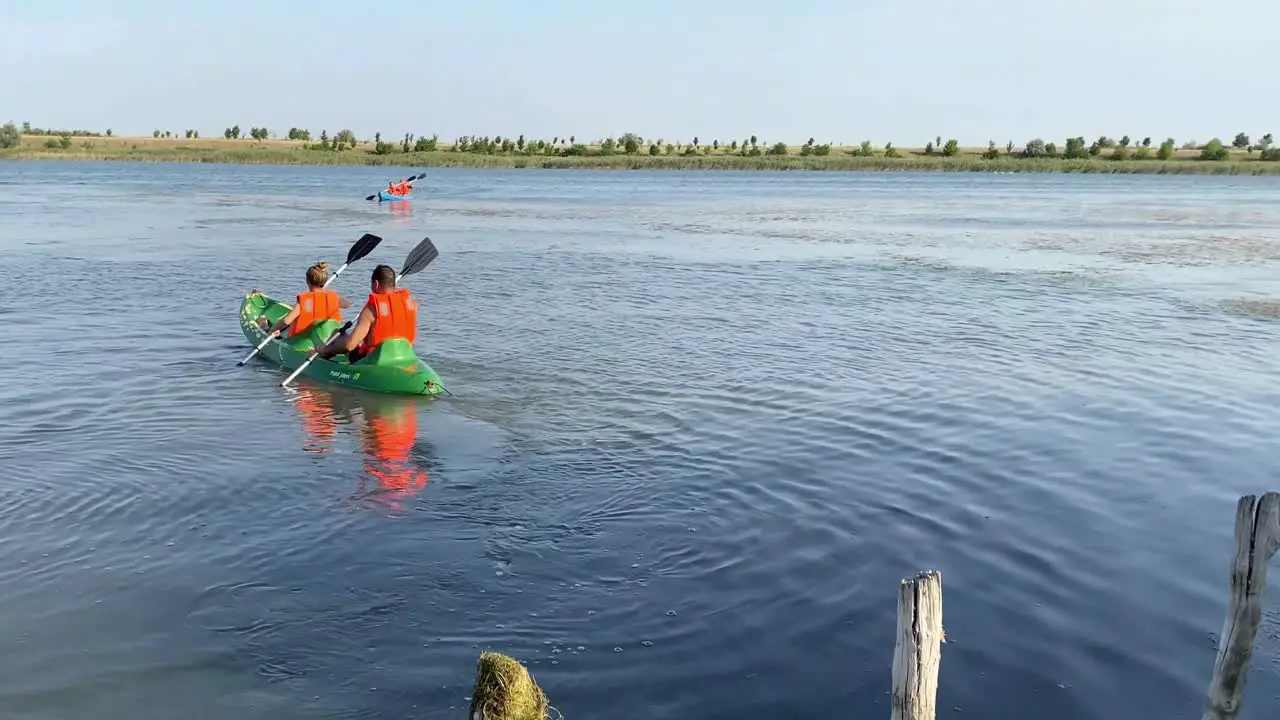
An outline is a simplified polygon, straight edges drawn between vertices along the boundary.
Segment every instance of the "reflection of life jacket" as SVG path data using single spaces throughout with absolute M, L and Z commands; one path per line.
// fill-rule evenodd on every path
M 305 452 L 326 453 L 332 451 L 330 446 L 337 433 L 337 424 L 330 404 L 325 402 L 326 396 L 310 390 L 305 390 L 300 392 L 295 404 L 301 419 L 305 437 L 303 448 Z
M 326 320 L 332 320 L 341 321 L 338 292 L 322 289 L 301 293 L 297 297 L 298 316 L 288 329 L 288 335 L 293 336 L 304 331 L 314 323 Z
M 417 305 L 404 287 L 387 293 L 370 293 L 366 306 L 374 313 L 374 322 L 360 346 L 361 355 L 371 352 L 381 343 L 391 338 L 402 338 L 412 344 L 416 338 Z
M 428 478 L 427 473 L 414 467 L 411 461 L 411 455 L 417 434 L 417 428 L 415 408 L 412 404 L 404 406 L 400 411 L 389 415 L 366 416 L 369 439 L 366 445 L 367 458 L 365 465 L 366 472 L 377 480 L 382 489 L 391 492 L 411 492 L 424 487 Z

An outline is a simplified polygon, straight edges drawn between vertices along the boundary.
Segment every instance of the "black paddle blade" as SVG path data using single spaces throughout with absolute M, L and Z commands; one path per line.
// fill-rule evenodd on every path
M 350 248 L 346 262 L 348 265 L 368 255 L 382 241 L 382 237 L 366 233 Z
M 379 196 L 376 194 L 368 196 L 365 198 L 367 201 L 371 201 L 377 198 Z
M 407 257 L 400 276 L 407 276 L 419 272 L 437 258 L 439 253 L 429 237 L 422 240 L 410 253 Z

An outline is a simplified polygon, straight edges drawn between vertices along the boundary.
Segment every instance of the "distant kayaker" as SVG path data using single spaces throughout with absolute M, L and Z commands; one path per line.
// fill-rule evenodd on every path
M 373 271 L 371 279 L 371 292 L 350 333 L 334 339 L 316 351 L 320 358 L 327 359 L 339 354 L 347 354 L 349 362 L 354 363 L 371 353 L 384 341 L 395 338 L 401 338 L 412 344 L 416 338 L 417 304 L 410 296 L 408 289 L 397 289 L 396 284 L 396 272 L 391 266 L 379 265 Z
M 305 275 L 308 291 L 297 295 L 295 304 L 289 312 L 268 329 L 268 334 L 276 334 L 287 328 L 289 336 L 294 336 L 306 331 L 314 323 L 327 320 L 342 321 L 341 310 L 350 307 L 350 303 L 333 290 L 329 290 L 324 287 L 329 278 L 328 263 L 321 261 L 308 268 Z M 260 318 L 260 325 L 266 327 L 266 318 Z

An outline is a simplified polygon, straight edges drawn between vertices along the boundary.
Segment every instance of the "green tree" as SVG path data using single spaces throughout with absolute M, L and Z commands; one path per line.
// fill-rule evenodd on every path
M 357 144 L 357 140 L 353 132 L 349 129 L 343 129 L 335 136 L 335 140 L 342 145 L 345 146 L 355 147 Z
M 24 121 L 22 124 L 21 134 L 32 134 L 32 128 L 30 122 Z
M 21 141 L 21 134 L 13 122 L 8 122 L 0 127 L 0 149 L 7 149 L 17 147 Z
M 935 139 L 934 143 L 935 147 L 940 148 L 943 146 L 943 142 L 940 135 L 935 138 Z
M 1099 141 L 1095 141 L 1088 147 L 1088 154 L 1092 157 L 1096 157 L 1101 151 L 1104 146 Z
M 883 152 L 883 156 L 887 158 L 897 158 L 901 157 L 899 152 L 890 142 L 885 145 Z
M 1054 142 L 1048 142 L 1045 147 L 1045 151 L 1046 157 L 1053 158 L 1059 157 L 1059 153 L 1058 148 Z
M 1123 161 L 1129 159 L 1129 152 L 1128 145 L 1122 141 L 1122 142 L 1115 147 L 1110 155 L 1110 159 L 1114 161 Z
M 926 144 L 924 149 L 924 153 L 926 156 L 930 156 L 934 155 L 935 151 L 935 144 L 931 141 Z
M 958 155 L 960 150 L 957 140 L 953 138 L 948 140 L 943 147 L 943 152 L 944 156 L 951 157 Z
M 1047 153 L 1047 147 L 1045 141 L 1040 138 L 1034 138 L 1025 144 L 1022 154 L 1024 158 L 1033 158 L 1044 157 Z
M 738 142 L 735 140 L 731 142 L 730 149 L 732 151 L 736 151 L 738 148 Z
M 1088 148 L 1086 148 L 1084 138 L 1081 136 L 1073 138 L 1068 138 L 1065 143 L 1064 158 L 1069 159 L 1083 159 L 1089 156 L 1090 153 Z
M 1176 144 L 1174 138 L 1168 138 L 1162 142 L 1157 151 L 1157 159 L 1161 161 L 1166 161 L 1171 159 L 1174 153 Z
M 851 154 L 864 157 L 871 157 L 875 155 L 875 152 L 870 141 L 869 140 L 861 142 L 860 147 Z
M 59 145 L 62 149 L 69 149 L 72 144 L 72 139 L 70 135 L 65 134 L 60 137 L 58 141 Z
M 1270 148 L 1273 143 L 1273 138 L 1271 133 L 1267 133 L 1262 136 L 1258 143 L 1259 147 L 1264 150 Z
M 1148 148 L 1151 146 L 1151 139 L 1149 136 L 1144 138 L 1142 142 L 1140 146 Z
M 788 149 L 785 143 L 779 141 L 769 148 L 766 153 L 767 155 L 784 156 L 788 154 Z
M 1233 147 L 1240 149 L 1247 148 L 1250 144 L 1250 137 L 1245 133 L 1241 132 L 1236 135 L 1232 143 Z
M 1014 151 L 1014 144 L 1011 139 L 1006 145 L 1006 154 L 1013 155 Z M 989 141 L 989 145 L 994 145 L 994 141 Z
M 438 136 L 433 134 L 432 138 L 419 137 L 416 141 L 414 147 L 414 152 L 436 152 L 438 145 Z
M 241 127 L 237 124 L 231 128 L 231 139 L 239 139 L 241 132 Z
M 1220 139 L 1215 137 L 1208 142 L 1201 151 L 1200 160 L 1216 161 L 1225 160 L 1229 157 L 1229 152 Z
M 1146 160 L 1150 158 L 1151 150 L 1150 145 L 1140 145 L 1134 153 L 1134 158 L 1138 160 Z
M 651 143 L 648 148 L 648 154 L 651 156 L 655 156 L 659 155 L 660 151 L 659 145 L 655 143 Z
M 1121 147 L 1128 147 L 1131 141 L 1129 135 L 1123 135 L 1118 144 Z
M 997 159 L 1000 155 L 1000 151 L 996 146 L 993 140 L 990 140 L 987 150 L 982 153 L 982 158 L 989 160 Z M 1012 147 L 1012 142 L 1010 142 L 1008 146 Z
M 521 151 L 525 150 L 526 143 L 525 138 L 522 133 L 517 137 L 516 145 L 517 149 Z
M 622 147 L 625 154 L 632 155 L 638 153 L 640 146 L 640 139 L 636 134 L 628 132 L 622 135 L 619 143 Z
M 108 137 L 112 137 L 113 133 L 113 129 L 109 128 L 105 131 L 105 135 Z
M 159 138 L 161 135 L 161 131 L 157 129 L 153 131 L 153 138 Z
M 750 144 L 754 149 L 757 145 L 757 136 L 755 135 L 751 135 L 750 138 Z
M 1263 161 L 1280 161 L 1280 148 L 1266 148 L 1261 151 L 1260 160 Z
M 384 155 L 389 154 L 394 151 L 395 147 L 394 143 L 387 143 L 380 140 L 375 140 L 374 154 L 379 155 Z

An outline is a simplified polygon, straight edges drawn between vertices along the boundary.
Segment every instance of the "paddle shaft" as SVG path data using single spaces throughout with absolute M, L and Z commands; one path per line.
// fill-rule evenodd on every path
M 304 371 L 318 356 L 318 352 L 313 351 L 307 359 L 292 373 L 281 383 L 281 387 L 285 387 Z M 349 320 L 345 325 L 332 334 L 324 343 L 327 344 L 348 330 L 353 323 Z

